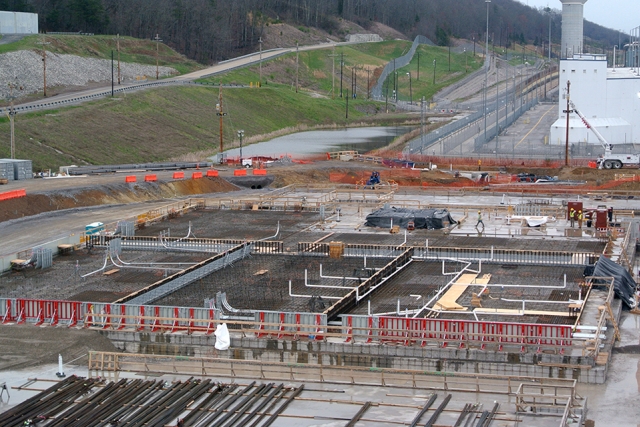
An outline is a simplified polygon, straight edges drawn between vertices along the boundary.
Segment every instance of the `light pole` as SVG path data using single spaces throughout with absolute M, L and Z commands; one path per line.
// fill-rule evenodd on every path
M 488 56 L 489 28 L 489 4 L 492 0 L 485 0 L 487 13 L 486 24 L 486 34 L 485 57 L 485 82 L 484 89 L 485 97 L 484 95 L 485 101 L 484 117 L 485 137 L 485 142 L 486 144 L 487 132 L 487 113 L 486 108 L 488 84 L 488 72 L 489 64 L 487 60 Z
M 156 34 L 156 36 L 154 39 L 156 42 L 156 80 L 160 79 L 159 78 L 159 64 L 158 60 L 159 54 L 159 42 L 163 41 L 159 38 L 159 34 Z
M 436 59 L 434 59 L 433 62 L 433 83 L 435 86 L 436 80 Z
M 244 133 L 244 130 L 238 130 L 237 133 L 238 136 L 240 141 L 240 165 L 243 166 L 242 161 L 242 145 Z
M 412 105 L 412 81 L 410 72 L 409 72 L 407 73 L 406 73 L 408 77 L 409 75 L 410 90 L 410 105 Z
M 465 62 L 465 73 L 469 72 L 468 71 L 467 66 L 467 59 L 466 48 L 464 48 Z

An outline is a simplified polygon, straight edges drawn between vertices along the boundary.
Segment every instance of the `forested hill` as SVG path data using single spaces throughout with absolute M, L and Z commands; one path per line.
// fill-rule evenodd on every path
M 440 44 L 446 44 L 450 37 L 484 40 L 486 21 L 486 3 L 482 0 L 54 0 L 0 0 L 0 10 L 34 12 L 39 13 L 40 27 L 43 31 L 80 31 L 101 34 L 119 34 L 142 38 L 153 38 L 158 33 L 163 42 L 189 57 L 203 63 L 209 63 L 235 56 L 256 48 L 268 25 L 285 22 L 302 29 L 312 27 L 326 31 L 327 35 L 341 38 L 346 34 L 341 20 L 352 21 L 367 29 L 376 21 L 395 29 L 411 38 L 419 34 L 424 34 Z M 561 36 L 561 17 L 558 10 L 544 11 L 531 8 L 514 0 L 493 0 L 490 4 L 490 17 L 489 32 L 493 42 L 503 46 L 513 39 L 520 43 L 538 44 L 547 43 L 549 18 L 551 18 L 553 44 L 558 44 Z M 597 51 L 618 43 L 618 32 L 588 22 L 585 26 L 585 36 L 592 41 Z M 560 1 L 552 0 L 551 8 L 560 8 Z

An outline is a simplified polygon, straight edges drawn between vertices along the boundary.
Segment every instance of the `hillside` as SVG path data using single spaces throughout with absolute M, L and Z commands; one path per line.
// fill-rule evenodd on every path
M 303 42 L 307 36 L 282 40 L 278 26 L 285 22 L 305 34 L 342 41 L 349 34 L 365 32 L 381 33 L 378 22 L 412 40 L 417 35 L 424 35 L 445 46 L 449 37 L 482 40 L 485 32 L 486 18 L 486 3 L 478 0 L 432 0 L 426 1 L 404 0 L 369 1 L 321 0 L 237 0 L 230 2 L 195 0 L 189 2 L 109 0 L 61 1 L 21 0 L 0 2 L 6 10 L 36 12 L 39 16 L 40 30 L 47 31 L 91 32 L 98 34 L 120 34 L 150 40 L 158 35 L 168 45 L 190 58 L 205 65 L 258 50 L 260 40 L 268 45 L 294 46 L 296 41 Z M 544 11 L 535 9 L 515 0 L 492 0 L 490 10 L 489 34 L 494 44 L 503 47 L 511 41 L 539 46 L 547 40 L 549 17 Z M 585 26 L 585 36 L 595 48 L 619 44 L 618 32 L 588 22 Z M 552 43 L 560 43 L 561 17 L 555 9 L 551 14 Z M 387 31 L 380 35 L 386 39 L 396 37 Z

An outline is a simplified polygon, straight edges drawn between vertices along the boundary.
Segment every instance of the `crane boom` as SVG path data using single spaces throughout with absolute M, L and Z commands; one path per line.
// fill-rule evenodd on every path
M 592 127 L 586 118 L 576 107 L 572 100 L 569 103 L 571 108 L 579 117 L 582 121 L 585 126 L 595 134 L 598 140 L 601 144 L 605 151 L 605 156 L 612 153 L 612 144 L 609 143 L 596 128 Z

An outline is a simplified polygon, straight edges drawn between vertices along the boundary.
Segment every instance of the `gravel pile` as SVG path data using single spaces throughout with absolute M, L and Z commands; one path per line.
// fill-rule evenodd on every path
M 47 87 L 60 86 L 83 86 L 93 82 L 111 82 L 111 60 L 79 57 L 74 55 L 55 54 L 47 52 Z M 14 96 L 22 96 L 43 91 L 43 73 L 42 56 L 36 52 L 24 50 L 0 55 L 0 99 L 7 99 L 10 95 L 9 82 L 22 87 L 22 91 L 14 89 Z M 147 65 L 121 62 L 121 79 L 123 83 L 135 81 L 148 76 L 155 79 L 156 73 L 156 67 Z M 159 75 L 164 77 L 178 73 L 175 69 L 168 67 L 159 67 Z M 114 62 L 114 78 L 117 83 L 117 62 Z

